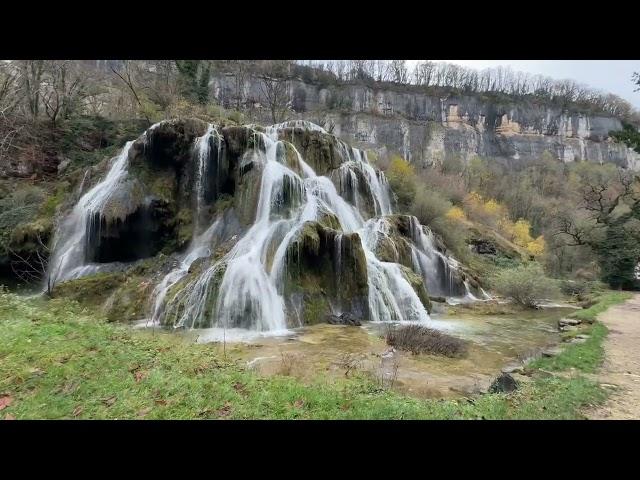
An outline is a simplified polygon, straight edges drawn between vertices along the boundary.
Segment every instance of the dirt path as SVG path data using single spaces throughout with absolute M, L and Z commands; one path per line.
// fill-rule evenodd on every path
M 636 294 L 633 298 L 622 304 L 612 307 L 597 318 L 609 328 L 609 333 L 605 341 L 605 361 L 597 379 L 606 387 L 613 389 L 612 394 L 604 405 L 587 413 L 587 417 L 591 419 L 640 419 L 640 294 Z

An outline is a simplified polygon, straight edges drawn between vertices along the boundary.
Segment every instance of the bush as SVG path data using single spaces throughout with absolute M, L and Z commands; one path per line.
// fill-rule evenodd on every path
M 459 222 L 446 217 L 437 217 L 431 222 L 429 226 L 433 232 L 439 236 L 449 252 L 451 252 L 458 260 L 467 263 L 470 258 L 470 251 L 467 244 L 468 233 L 466 227 Z
M 541 266 L 537 263 L 530 263 L 510 269 L 499 272 L 495 277 L 493 284 L 496 291 L 500 294 L 515 301 L 517 303 L 529 308 L 536 308 L 543 299 L 557 296 L 558 290 L 555 279 L 547 278 Z
M 416 178 L 414 168 L 409 162 L 398 156 L 394 156 L 391 161 L 388 169 L 386 173 L 389 183 L 396 197 L 401 210 L 408 208 L 412 204 L 416 191 Z
M 568 296 L 584 297 L 592 292 L 592 282 L 587 281 L 583 280 L 564 280 L 560 282 L 560 289 L 562 293 Z
M 390 326 L 386 333 L 385 338 L 387 344 L 401 350 L 408 351 L 414 354 L 427 353 L 442 355 L 449 357 L 459 357 L 466 353 L 466 343 L 460 339 L 444 334 L 436 330 L 425 327 L 421 325 L 411 324 L 397 327 Z
M 451 207 L 451 203 L 445 199 L 442 198 L 442 195 L 433 191 L 425 190 L 417 192 L 411 207 L 411 214 L 417 217 L 421 224 L 426 225 L 430 225 L 434 220 L 445 216 Z

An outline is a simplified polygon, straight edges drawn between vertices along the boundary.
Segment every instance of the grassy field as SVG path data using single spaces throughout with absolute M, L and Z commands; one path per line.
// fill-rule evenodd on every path
M 586 344 L 570 346 L 567 352 L 555 358 L 534 363 L 533 380 L 522 384 L 519 390 L 511 394 L 489 394 L 456 400 L 417 400 L 383 389 L 362 372 L 335 384 L 319 377 L 313 385 L 305 385 L 287 376 L 260 377 L 241 365 L 224 358 L 217 347 L 190 343 L 175 335 L 134 330 L 125 326 L 106 322 L 98 315 L 68 300 L 24 299 L 0 290 L 0 419 L 23 419 L 292 419 L 564 419 L 581 418 L 580 409 L 586 405 L 604 401 L 604 391 L 578 373 L 592 371 L 601 359 L 601 344 L 606 331 L 602 325 L 594 324 L 591 338 Z M 574 366 L 577 372 L 569 378 L 550 375 L 541 370 L 559 370 Z M 609 305 L 625 298 L 606 295 L 602 303 Z M 592 311 L 601 311 L 597 304 Z

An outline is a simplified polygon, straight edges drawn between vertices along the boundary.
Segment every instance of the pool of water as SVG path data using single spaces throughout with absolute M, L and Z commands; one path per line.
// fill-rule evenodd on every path
M 304 382 L 310 382 L 321 376 L 331 379 L 351 375 L 354 370 L 366 371 L 384 386 L 418 397 L 440 398 L 466 395 L 486 390 L 504 366 L 526 360 L 540 351 L 558 343 L 560 339 L 556 322 L 569 312 L 567 308 L 551 307 L 538 311 L 504 314 L 475 314 L 471 312 L 433 315 L 429 326 L 468 341 L 468 352 L 463 358 L 450 358 L 428 354 L 414 355 L 403 352 L 390 352 L 383 338 L 386 324 L 370 323 L 357 327 L 322 324 L 281 332 L 279 336 L 240 338 L 241 342 L 232 342 L 238 332 L 229 332 L 225 347 L 226 354 L 253 369 L 261 375 L 285 374 L 296 377 Z M 220 340 L 220 332 L 194 331 L 188 333 L 197 341 Z M 211 344 L 215 348 L 223 348 L 219 342 Z

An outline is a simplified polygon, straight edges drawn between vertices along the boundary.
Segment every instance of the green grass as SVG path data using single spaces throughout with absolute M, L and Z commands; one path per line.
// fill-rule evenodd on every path
M 126 326 L 108 323 L 93 311 L 84 309 L 68 299 L 26 299 L 0 291 L 0 398 L 11 398 L 11 404 L 0 413 L 0 417 L 33 418 L 136 419 L 246 418 L 297 419 L 530 419 L 581 418 L 579 410 L 586 405 L 604 400 L 604 394 L 598 385 L 583 378 L 537 377 L 512 394 L 487 394 L 468 399 L 448 400 L 419 400 L 381 389 L 364 372 L 337 382 L 321 378 L 311 385 L 304 385 L 291 377 L 279 376 L 263 378 L 222 356 L 218 346 L 189 343 L 177 335 L 134 330 Z
M 627 292 L 610 292 L 597 297 L 597 303 L 587 309 L 581 310 L 570 316 L 572 317 L 587 322 L 593 322 L 599 314 L 603 312 L 613 305 L 621 303 L 632 297 L 631 294 Z
M 554 371 L 568 370 L 572 368 L 585 373 L 594 373 L 601 364 L 604 358 L 604 351 L 603 342 L 609 330 L 603 323 L 595 322 L 596 316 L 613 305 L 621 303 L 630 298 L 631 294 L 624 292 L 608 292 L 597 298 L 597 303 L 587 309 L 579 311 L 570 317 L 593 323 L 579 332 L 590 335 L 588 339 L 583 343 L 568 345 L 561 354 L 553 357 L 543 358 L 533 361 L 529 366 L 533 368 Z M 575 336 L 575 331 L 569 337 Z
M 556 356 L 552 357 L 538 359 L 531 363 L 530 367 L 546 370 L 557 371 L 567 370 L 573 368 L 586 373 L 594 373 L 601 364 L 604 357 L 604 349 L 602 343 L 608 332 L 607 327 L 600 323 L 596 323 L 590 326 L 582 332 L 591 336 L 584 343 L 567 345 L 563 352 Z

